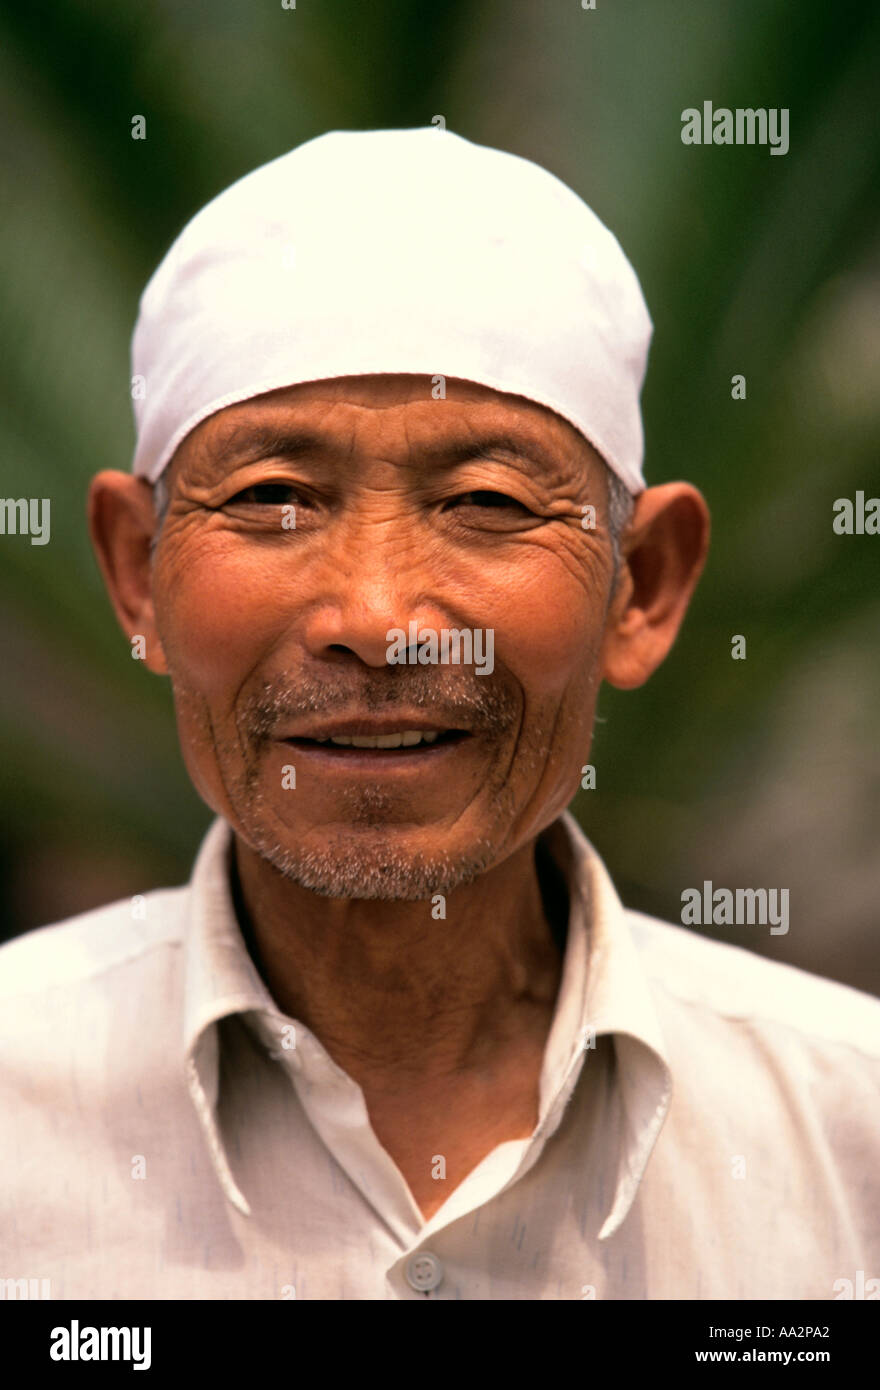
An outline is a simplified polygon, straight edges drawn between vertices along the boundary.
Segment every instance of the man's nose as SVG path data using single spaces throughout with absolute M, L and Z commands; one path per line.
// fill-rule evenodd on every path
M 436 596 L 432 591 L 431 574 L 436 572 L 424 545 L 420 548 L 409 527 L 380 526 L 352 528 L 324 553 L 307 586 L 311 589 L 301 635 L 310 654 L 318 659 L 338 659 L 352 653 L 368 667 L 386 666 L 393 628 L 408 632 L 412 620 L 422 627 L 440 628 L 444 623 Z

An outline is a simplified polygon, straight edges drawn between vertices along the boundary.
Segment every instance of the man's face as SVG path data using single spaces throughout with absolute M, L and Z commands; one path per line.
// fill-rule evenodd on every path
M 430 378 L 376 375 L 298 385 L 224 410 L 201 424 L 181 445 L 169 470 L 170 506 L 155 556 L 153 582 L 156 623 L 173 689 L 183 754 L 197 790 L 252 848 L 307 889 L 338 897 L 415 899 L 450 891 L 506 858 L 555 819 L 572 798 L 589 751 L 613 571 L 607 532 L 605 466 L 573 427 L 535 403 L 465 382 L 447 380 L 445 399 L 432 399 Z M 453 629 L 493 634 L 493 664 L 389 664 L 389 629 L 409 630 L 410 622 L 441 635 Z M 398 748 L 336 746 L 327 738 L 438 732 L 436 740 Z M 597 530 L 582 526 L 584 504 L 596 507 Z

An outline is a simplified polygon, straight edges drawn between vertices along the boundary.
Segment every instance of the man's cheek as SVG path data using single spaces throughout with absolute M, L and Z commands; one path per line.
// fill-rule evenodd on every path
M 175 595 L 171 610 L 159 632 L 171 668 L 185 673 L 187 681 L 207 692 L 236 683 L 236 673 L 248 671 L 270 628 L 268 616 L 259 606 L 246 604 L 240 589 L 214 583 L 189 587 Z
M 560 596 L 549 591 L 541 601 L 529 602 L 520 609 L 515 619 L 495 629 L 495 644 L 498 664 L 505 664 L 526 687 L 534 692 L 551 692 L 568 685 L 575 670 L 594 661 L 601 645 L 601 631 L 597 628 L 596 614 L 587 612 L 582 595 L 571 592 Z

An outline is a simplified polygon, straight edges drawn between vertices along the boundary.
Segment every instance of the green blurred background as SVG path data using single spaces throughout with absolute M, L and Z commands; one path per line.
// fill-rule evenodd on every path
M 640 692 L 604 692 L 593 755 L 599 785 L 573 805 L 629 905 L 677 922 L 682 890 L 711 878 L 716 886 L 789 887 L 792 923 L 787 937 L 756 926 L 710 928 L 709 934 L 880 994 L 880 953 L 874 936 L 880 890 L 879 537 L 834 535 L 833 500 L 880 492 L 880 120 L 880 11 L 875 3 L 826 4 L 824 0 L 600 0 L 591 12 L 574 0 L 428 4 L 423 0 L 299 0 L 291 11 L 268 1 L 56 0 L 52 6 L 14 2 L 0 8 L 0 132 L 4 189 L 0 237 L 2 339 L 0 473 L 3 496 L 52 497 L 50 545 L 0 536 L 2 691 L 0 710 L 0 931 L 7 936 L 150 888 L 185 881 L 210 814 L 191 788 L 179 755 L 168 684 L 133 660 L 104 592 L 86 533 L 85 502 L 89 478 L 101 468 L 129 468 L 133 443 L 127 347 L 142 287 L 183 223 L 231 180 L 325 130 L 429 125 L 438 113 L 457 134 L 534 159 L 574 187 L 616 234 L 636 267 L 656 326 L 644 402 L 649 482 L 689 478 L 705 492 L 715 519 L 712 555 L 683 632 L 667 663 Z M 681 111 L 708 99 L 717 106 L 790 108 L 790 150 L 681 144 Z M 731 660 L 732 635 L 747 636 L 747 660 Z M 731 376 L 746 375 L 747 400 L 731 399 Z M 145 116 L 147 139 L 131 140 L 132 116 Z

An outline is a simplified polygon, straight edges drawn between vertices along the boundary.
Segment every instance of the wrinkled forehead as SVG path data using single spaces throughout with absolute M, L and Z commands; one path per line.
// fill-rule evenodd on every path
M 160 480 L 163 492 L 173 488 L 175 479 L 210 482 L 247 463 L 273 457 L 362 463 L 373 457 L 418 468 L 448 468 L 477 457 L 506 457 L 519 462 L 550 484 L 563 485 L 575 465 L 580 473 L 604 462 L 582 434 L 563 418 L 539 403 L 471 381 L 404 373 L 365 375 L 296 384 L 226 407 L 203 420 L 181 443 Z

